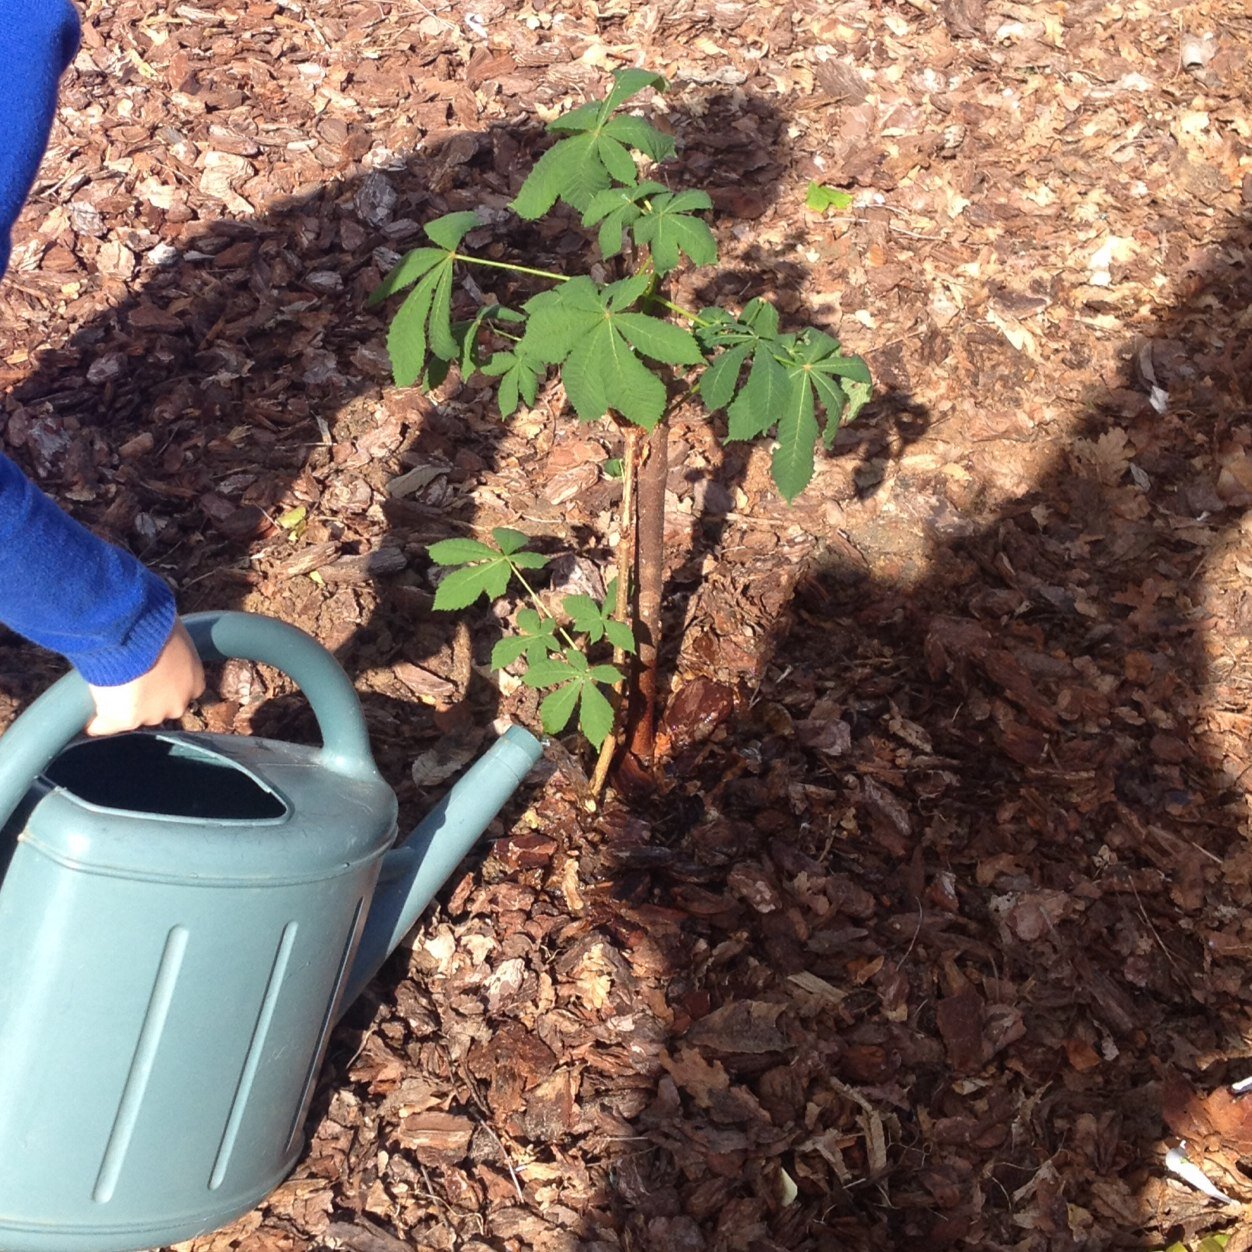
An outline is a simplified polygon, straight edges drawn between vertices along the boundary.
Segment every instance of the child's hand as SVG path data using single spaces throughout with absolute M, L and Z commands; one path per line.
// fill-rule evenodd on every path
M 203 669 L 196 649 L 185 629 L 179 621 L 150 671 L 131 682 L 116 686 L 89 686 L 97 713 L 86 728 L 87 735 L 105 735 L 153 725 L 181 716 L 191 702 L 203 692 L 205 685 Z

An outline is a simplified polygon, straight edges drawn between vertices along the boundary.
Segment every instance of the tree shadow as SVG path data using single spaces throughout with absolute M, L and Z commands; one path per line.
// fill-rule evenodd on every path
M 426 544 L 471 529 L 484 514 L 474 489 L 499 467 L 500 424 L 486 415 L 474 388 L 445 387 L 432 399 L 391 390 L 383 314 L 365 309 L 368 294 L 403 251 L 420 243 L 420 224 L 444 213 L 485 204 L 488 211 L 479 246 L 529 244 L 539 263 L 559 268 L 571 236 L 542 236 L 502 212 L 520 182 L 518 157 L 538 140 L 536 129 L 501 127 L 455 134 L 391 167 L 328 183 L 246 220 L 225 219 L 180 229 L 177 249 L 160 243 L 167 215 L 154 204 L 137 207 L 133 248 L 139 268 L 121 299 L 34 356 L 34 366 L 6 396 L 5 449 L 84 522 L 128 548 L 175 584 L 182 612 L 246 607 L 279 612 L 325 642 L 358 684 L 380 765 L 411 823 L 438 782 L 421 789 L 408 767 L 436 741 L 476 747 L 499 707 L 499 692 L 480 675 L 491 645 L 489 614 L 467 619 L 433 615 Z M 683 147 L 671 177 L 707 184 L 723 211 L 764 211 L 776 195 L 785 127 L 768 100 L 749 101 L 757 139 L 728 142 L 715 97 L 701 116 L 672 106 L 667 116 Z M 265 675 L 245 670 L 226 677 L 225 703 L 196 724 L 302 739 L 315 733 L 304 703 Z M 54 675 L 56 663 L 8 635 L 0 640 L 0 670 L 7 697 L 24 704 Z M 325 1106 L 329 1084 L 356 1051 L 368 1003 L 338 1033 L 314 1113 Z M 77 238 L 81 271 L 90 272 L 102 245 L 89 230 Z M 378 994 L 392 993 L 405 976 L 397 961 L 383 973 Z M 417 471 L 410 490 L 388 494 L 398 469 Z M 45 296 L 37 271 L 16 276 L 37 298 Z M 775 147 L 772 158 L 761 159 L 761 131 Z M 704 537 L 707 551 L 721 539 L 715 522 Z M 750 283 L 750 263 L 736 277 Z
M 1178 304 L 1126 348 L 1124 374 L 1091 402 L 1078 432 L 1028 493 L 970 526 L 944 529 L 949 484 L 938 473 L 897 477 L 890 490 L 918 505 L 924 576 L 898 583 L 831 556 L 809 568 L 777 632 L 765 678 L 740 717 L 677 761 L 675 789 L 652 824 L 663 847 L 625 863 L 622 909 L 667 956 L 671 1032 L 655 1045 L 654 1092 L 631 1129 L 643 1141 L 616 1182 L 617 1215 L 632 1247 L 821 1249 L 1150 1247 L 1215 1228 L 1222 1213 L 1199 1194 L 1165 1183 L 1164 1147 L 1185 1137 L 1221 1189 L 1247 1194 L 1248 1113 L 1220 1089 L 1244 1074 L 1252 1048 L 1246 984 L 1247 774 L 1252 762 L 1229 754 L 1246 731 L 1246 510 L 1252 502 L 1249 414 L 1252 224 L 1242 220 L 1199 270 L 1177 276 Z

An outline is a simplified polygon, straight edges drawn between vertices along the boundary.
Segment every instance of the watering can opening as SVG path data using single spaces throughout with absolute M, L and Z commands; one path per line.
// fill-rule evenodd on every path
M 289 815 L 286 802 L 252 773 L 237 762 L 178 735 L 138 732 L 105 738 L 82 740 L 64 749 L 43 772 L 45 781 L 92 807 L 128 813 L 204 821 L 252 823 L 279 820 Z

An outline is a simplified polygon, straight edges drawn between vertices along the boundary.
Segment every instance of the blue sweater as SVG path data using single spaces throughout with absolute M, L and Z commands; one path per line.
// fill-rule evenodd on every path
M 14 463 L 0 452 L 0 622 L 39 645 L 63 654 L 90 684 L 108 686 L 129 682 L 151 668 L 172 630 L 175 612 L 170 590 L 129 554 L 100 540 L 65 514 L 26 479 Z M 46 146 L 55 108 L 58 80 L 78 47 L 79 23 L 69 0 L 0 0 L 0 276 L 8 266 L 11 245 L 10 232 L 29 192 Z

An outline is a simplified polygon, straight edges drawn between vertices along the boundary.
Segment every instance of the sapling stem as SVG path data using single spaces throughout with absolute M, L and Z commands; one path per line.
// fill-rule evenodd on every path
M 658 674 L 662 616 L 661 611 L 664 570 L 665 493 L 668 470 L 668 422 L 662 418 L 645 438 L 645 458 L 640 469 L 636 508 L 637 526 L 636 549 L 636 621 L 638 625 L 634 694 L 636 698 L 630 716 L 630 750 L 641 763 L 650 766 L 653 758 L 659 692 Z
M 705 326 L 713 324 L 698 314 L 666 299 L 650 296 L 653 302 L 689 320 L 696 325 Z
M 627 621 L 629 614 L 629 587 L 635 560 L 635 484 L 641 428 L 629 424 L 624 430 L 623 493 L 619 516 L 622 528 L 616 556 L 617 582 L 614 615 L 618 620 Z M 615 716 L 613 729 L 601 745 L 589 789 L 593 800 L 599 801 L 617 746 L 617 738 L 623 701 L 620 682 L 613 686 L 612 702 Z M 613 663 L 621 669 L 627 659 L 624 650 L 615 646 L 613 652 Z
M 541 617 L 556 621 L 555 617 L 546 607 L 536 592 L 531 586 L 519 568 L 510 562 L 510 568 L 513 574 L 522 585 Z M 575 650 L 579 650 L 574 640 L 562 626 L 558 624 L 556 629 L 564 639 L 568 647 Z
M 568 281 L 573 276 L 512 263 L 496 261 L 455 251 L 453 258 L 470 264 L 499 269 L 524 275 L 542 278 L 563 283 Z M 712 324 L 697 313 L 673 302 L 655 296 L 651 287 L 644 298 L 687 319 L 696 325 L 703 326 Z M 653 273 L 653 285 L 659 277 Z
M 520 274 L 543 278 L 563 283 L 568 281 L 572 276 L 511 263 L 495 261 L 458 252 L 454 252 L 452 256 L 453 260 L 458 260 L 471 264 L 504 270 Z

